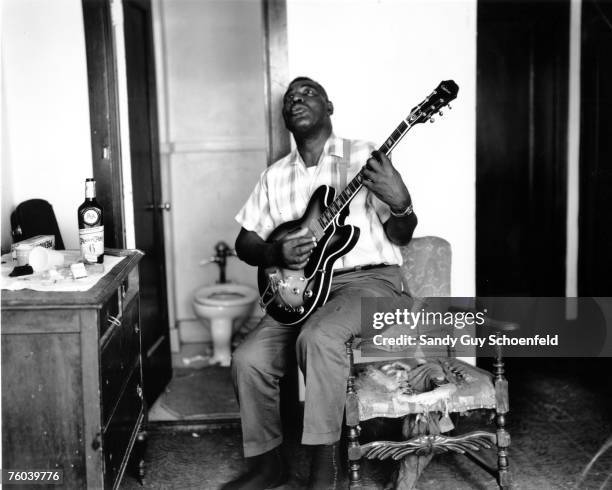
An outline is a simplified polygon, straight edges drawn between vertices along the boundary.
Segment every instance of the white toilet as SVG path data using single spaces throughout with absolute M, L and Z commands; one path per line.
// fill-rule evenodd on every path
M 239 327 L 249 316 L 258 297 L 258 292 L 254 289 L 244 285 L 227 283 L 207 286 L 197 289 L 194 295 L 193 307 L 196 315 L 204 326 L 210 324 L 210 328 L 214 351 L 213 356 L 210 360 L 210 364 L 218 364 L 222 366 L 229 366 L 231 361 L 231 338 L 235 328 Z

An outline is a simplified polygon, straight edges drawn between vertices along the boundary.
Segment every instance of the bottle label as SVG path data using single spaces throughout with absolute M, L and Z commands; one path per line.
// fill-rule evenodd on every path
M 97 226 L 95 227 L 87 228 L 79 230 L 79 234 L 81 253 L 84 260 L 91 263 L 97 263 L 98 257 L 104 253 L 104 226 Z
M 95 225 L 98 221 L 100 217 L 100 214 L 98 210 L 94 208 L 89 208 L 84 211 L 83 216 L 83 220 L 86 224 L 91 225 Z

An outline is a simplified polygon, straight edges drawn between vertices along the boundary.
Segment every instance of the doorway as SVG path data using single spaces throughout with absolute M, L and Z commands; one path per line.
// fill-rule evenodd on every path
M 120 248 L 126 247 L 121 152 L 129 151 L 131 162 L 135 246 L 146 254 L 139 264 L 140 298 L 140 318 L 143 359 L 144 397 L 149 406 L 162 392 L 172 376 L 167 301 L 163 223 L 163 215 L 170 207 L 162 203 L 161 189 L 151 5 L 149 0 L 123 0 L 130 142 L 129 148 L 120 146 L 118 94 L 112 12 L 110 1 L 83 0 L 83 7 L 87 53 L 94 177 L 97 179 L 101 203 L 107 210 L 105 221 L 105 247 Z
M 123 0 L 130 137 L 130 149 L 133 190 L 134 227 L 136 247 L 146 253 L 140 264 L 140 310 L 142 329 L 143 374 L 146 381 L 144 388 L 146 402 L 150 404 L 160 395 L 172 376 L 167 301 L 163 221 L 162 214 L 170 210 L 169 204 L 162 203 L 158 132 L 157 109 L 151 5 L 149 0 Z

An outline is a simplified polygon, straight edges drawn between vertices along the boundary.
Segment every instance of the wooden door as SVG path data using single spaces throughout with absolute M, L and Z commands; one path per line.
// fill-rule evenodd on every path
M 110 0 L 82 0 L 87 60 L 90 115 L 93 175 L 96 180 L 97 199 L 104 210 L 105 246 L 111 248 L 124 248 L 125 242 L 123 216 L 122 173 L 119 132 L 119 114 L 113 38 Z
M 612 103 L 612 56 L 609 51 L 612 44 L 612 4 L 605 2 L 585 0 L 583 4 L 582 24 L 581 89 L 580 195 L 579 234 L 579 262 L 578 291 L 580 296 L 612 296 Z
M 477 72 L 477 158 L 476 219 L 476 267 L 477 295 L 484 296 L 563 296 L 565 291 L 567 70 L 568 61 L 569 1 L 533 2 L 480 0 L 478 10 Z
M 140 289 L 144 388 L 146 401 L 151 404 L 163 390 L 172 376 L 167 303 L 163 223 L 163 215 L 166 211 L 162 204 L 154 59 L 151 5 L 148 0 L 123 0 L 129 111 L 130 142 L 136 247 L 146 253 L 140 264 Z

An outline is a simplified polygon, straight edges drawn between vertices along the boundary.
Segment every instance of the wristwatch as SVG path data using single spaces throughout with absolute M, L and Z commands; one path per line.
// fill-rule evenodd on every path
M 405 210 L 399 213 L 395 213 L 391 208 L 390 212 L 392 216 L 397 218 L 404 217 L 408 216 L 413 213 L 413 205 L 409 204 Z

